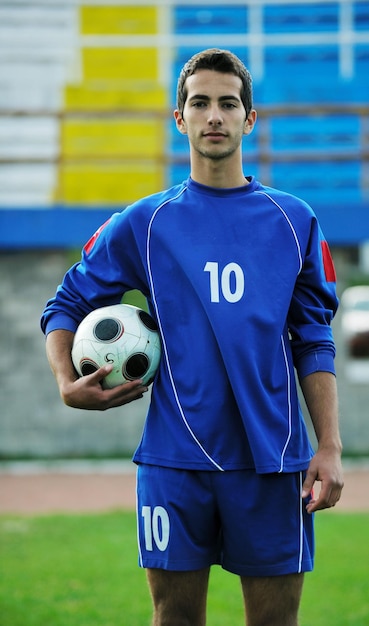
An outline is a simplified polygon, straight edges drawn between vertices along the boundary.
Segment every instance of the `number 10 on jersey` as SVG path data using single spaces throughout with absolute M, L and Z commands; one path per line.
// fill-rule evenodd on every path
M 237 263 L 231 262 L 224 266 L 224 268 L 220 268 L 218 262 L 209 262 L 205 263 L 204 271 L 209 273 L 209 278 L 210 296 L 211 302 L 219 303 L 221 295 L 226 301 L 233 303 L 238 302 L 242 297 L 244 293 L 244 274 L 242 269 Z

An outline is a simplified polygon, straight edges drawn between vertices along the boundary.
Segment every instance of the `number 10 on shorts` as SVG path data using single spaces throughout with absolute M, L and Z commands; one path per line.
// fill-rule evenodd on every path
M 153 551 L 155 545 L 161 552 L 165 551 L 169 543 L 170 525 L 169 517 L 167 512 L 162 506 L 156 506 L 153 508 L 149 506 L 142 506 L 142 516 L 144 520 L 144 528 L 145 546 L 147 551 Z

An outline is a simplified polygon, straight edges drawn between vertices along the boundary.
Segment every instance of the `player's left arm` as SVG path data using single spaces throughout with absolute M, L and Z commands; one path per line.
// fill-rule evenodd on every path
M 317 499 L 312 498 L 306 508 L 309 513 L 334 506 L 340 498 L 343 485 L 343 474 L 341 461 L 342 445 L 339 432 L 338 403 L 336 380 L 334 374 L 324 371 L 318 371 L 301 378 L 300 383 L 316 434 L 318 443 L 318 448 L 310 463 L 302 489 L 302 497 L 307 497 L 312 490 L 315 481 L 321 481 L 321 489 Z

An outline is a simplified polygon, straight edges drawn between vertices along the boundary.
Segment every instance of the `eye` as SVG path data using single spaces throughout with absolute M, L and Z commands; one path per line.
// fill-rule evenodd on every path
M 237 108 L 237 105 L 233 102 L 224 102 L 223 104 L 223 108 L 228 109 L 233 109 Z
M 192 103 L 192 106 L 195 108 L 204 108 L 206 105 L 207 104 L 203 101 L 196 101 Z

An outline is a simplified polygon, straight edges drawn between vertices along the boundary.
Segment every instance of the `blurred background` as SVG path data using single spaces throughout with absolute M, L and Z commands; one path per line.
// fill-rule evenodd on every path
M 221 2 L 167 1 L 19 0 L 0 0 L 0 460 L 114 457 L 130 456 L 140 437 L 148 399 L 103 414 L 69 409 L 62 404 L 46 360 L 39 320 L 42 309 L 71 263 L 78 259 L 80 248 L 107 216 L 138 198 L 182 181 L 189 174 L 187 140 L 176 132 L 172 116 L 178 72 L 194 52 L 212 46 L 231 49 L 247 64 L 254 78 L 254 103 L 260 117 L 253 134 L 244 141 L 244 174 L 253 174 L 265 184 L 275 186 L 304 198 L 315 209 L 334 256 L 342 305 L 334 323 L 341 408 L 341 424 L 345 453 L 347 457 L 369 456 L 369 0 L 288 1 L 258 0 Z

